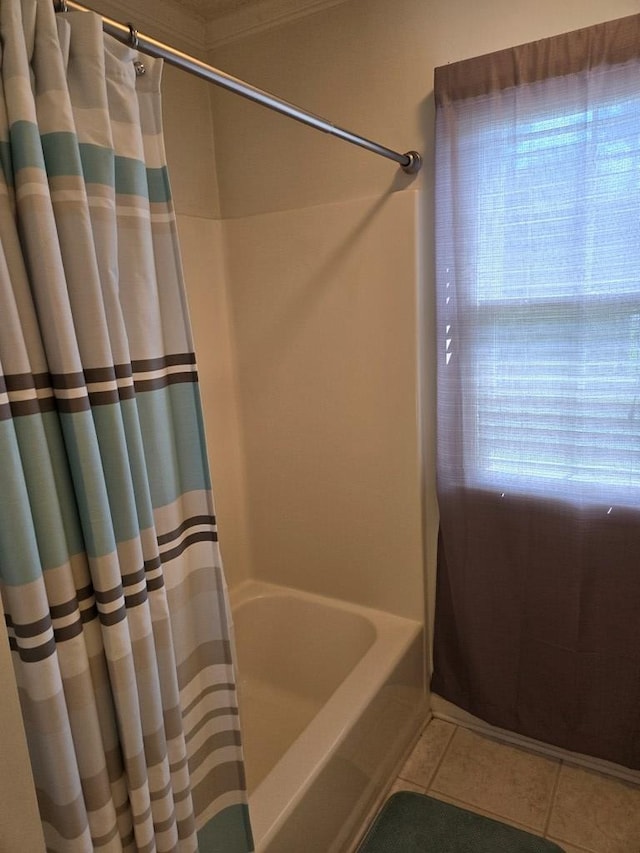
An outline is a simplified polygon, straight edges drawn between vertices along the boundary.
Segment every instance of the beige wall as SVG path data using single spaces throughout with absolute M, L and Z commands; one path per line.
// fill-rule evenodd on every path
M 218 49 L 211 57 L 215 65 L 351 130 L 363 134 L 399 151 L 422 147 L 422 100 L 430 87 L 428 74 L 420 73 L 426 63 L 417 57 L 424 46 L 422 34 L 416 30 L 415 21 L 428 18 L 419 12 L 429 5 L 422 0 L 398 0 L 392 3 L 369 0 L 349 0 L 343 4 Z M 222 213 L 227 218 L 262 212 L 305 207 L 331 201 L 374 196 L 397 188 L 413 186 L 413 180 L 397 172 L 394 164 L 218 89 L 212 89 Z M 414 20 L 403 21 L 406 7 Z
M 210 84 L 166 64 L 163 69 L 162 86 L 163 119 L 166 153 L 169 166 L 173 201 L 178 214 L 211 219 L 220 219 L 220 208 L 210 98 Z

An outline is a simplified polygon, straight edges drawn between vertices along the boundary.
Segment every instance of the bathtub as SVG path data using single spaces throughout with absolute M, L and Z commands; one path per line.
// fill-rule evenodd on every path
M 345 853 L 350 850 L 372 806 L 376 803 L 426 716 L 423 627 L 419 622 L 313 594 L 251 580 L 234 588 L 230 594 L 238 666 L 239 700 L 252 825 L 258 853 Z

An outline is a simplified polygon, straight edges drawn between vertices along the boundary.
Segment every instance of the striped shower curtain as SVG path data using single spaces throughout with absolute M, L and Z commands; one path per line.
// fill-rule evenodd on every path
M 54 14 L 52 0 L 0 0 L 1 75 L 0 108 L 0 575 L 3 604 L 47 849 L 51 851 L 190 851 L 244 853 L 252 848 L 246 801 L 224 579 L 219 558 L 194 360 L 163 146 L 159 92 L 161 64 L 103 36 L 100 19 L 91 13 Z

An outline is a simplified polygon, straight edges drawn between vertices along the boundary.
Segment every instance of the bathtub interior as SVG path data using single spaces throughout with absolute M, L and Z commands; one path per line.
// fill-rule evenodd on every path
M 422 623 L 343 602 L 255 581 L 247 581 L 231 593 L 239 676 L 240 709 L 249 787 L 249 802 L 257 853 L 344 853 L 416 734 L 427 713 Z
M 376 640 L 376 632 L 372 623 L 360 614 L 337 608 L 320 601 L 310 601 L 298 595 L 270 590 L 268 595 L 262 586 L 261 593 L 240 602 L 234 609 L 236 648 L 239 663 L 239 686 L 248 789 L 250 795 L 307 726 Z

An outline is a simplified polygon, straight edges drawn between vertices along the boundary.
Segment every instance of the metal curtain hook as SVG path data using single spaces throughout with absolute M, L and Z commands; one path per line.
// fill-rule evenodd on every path
M 64 13 L 68 12 L 68 8 L 66 0 L 56 0 L 54 5 L 56 13 Z
M 139 42 L 138 33 L 133 23 L 127 21 L 126 25 L 129 30 L 129 43 L 132 48 L 137 50 L 139 46 Z

